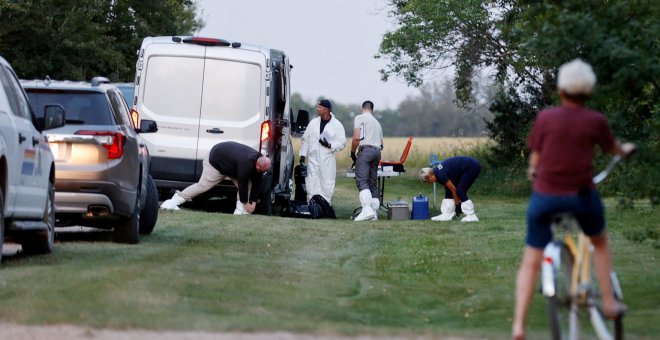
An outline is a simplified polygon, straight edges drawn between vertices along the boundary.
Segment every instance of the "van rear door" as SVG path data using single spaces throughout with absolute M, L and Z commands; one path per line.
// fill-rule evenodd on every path
M 199 123 L 197 157 L 198 161 L 203 159 L 214 145 L 223 141 L 235 141 L 249 146 L 258 151 L 261 125 L 263 121 L 267 119 L 265 105 L 266 78 L 265 67 L 266 58 L 261 52 L 241 49 L 229 49 L 225 47 L 207 47 L 207 51 L 204 71 L 200 118 Z M 197 176 L 201 175 L 201 169 L 197 169 Z
M 143 77 L 140 81 L 142 92 L 138 94 L 143 99 L 138 110 L 142 115 L 158 122 L 159 132 L 144 136 L 152 157 L 152 176 L 160 180 L 195 181 L 195 172 L 201 104 L 202 88 L 204 80 L 204 63 L 205 47 L 191 44 L 182 44 L 174 45 L 170 44 L 152 44 L 148 46 L 149 53 L 144 63 Z

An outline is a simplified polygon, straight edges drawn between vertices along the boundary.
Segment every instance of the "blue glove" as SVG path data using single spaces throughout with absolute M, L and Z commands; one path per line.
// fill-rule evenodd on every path
M 330 148 L 330 145 L 325 138 L 323 138 L 319 140 L 319 143 L 325 147 L 328 148 Z

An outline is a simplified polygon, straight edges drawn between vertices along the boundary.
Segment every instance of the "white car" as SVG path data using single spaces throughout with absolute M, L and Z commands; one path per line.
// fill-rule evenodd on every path
M 41 131 L 47 129 L 63 126 L 64 109 L 58 105 L 46 105 L 43 120 L 38 121 L 33 113 L 26 95 L 10 65 L 4 58 L 0 57 L 0 131 L 0 259 L 4 237 L 11 238 L 21 244 L 24 253 L 39 254 L 52 252 L 55 232 L 54 195 L 55 167 L 52 153 L 48 143 Z

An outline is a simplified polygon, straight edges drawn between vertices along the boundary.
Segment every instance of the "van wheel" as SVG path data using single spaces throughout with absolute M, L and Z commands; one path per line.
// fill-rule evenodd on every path
M 29 254 L 44 254 L 51 253 L 53 248 L 55 235 L 55 217 L 54 194 L 54 188 L 53 184 L 49 182 L 48 188 L 47 199 L 44 209 L 43 220 L 47 226 L 46 230 L 35 232 L 29 232 L 21 236 L 20 239 L 22 247 L 24 253 Z
M 157 221 L 159 206 L 158 197 L 158 193 L 156 187 L 155 182 L 149 174 L 147 181 L 146 190 L 147 188 L 145 205 L 141 213 L 139 227 L 139 233 L 143 235 L 150 235 L 154 229 Z
M 138 190 L 136 195 L 136 199 L 133 211 L 131 216 L 127 218 L 122 218 L 117 225 L 113 228 L 113 236 L 114 242 L 120 243 L 135 244 L 139 243 L 139 235 L 140 213 L 140 190 Z
M 264 215 L 270 216 L 272 215 L 273 207 L 274 194 L 272 189 L 270 189 L 263 193 L 261 197 L 258 207 L 258 212 Z

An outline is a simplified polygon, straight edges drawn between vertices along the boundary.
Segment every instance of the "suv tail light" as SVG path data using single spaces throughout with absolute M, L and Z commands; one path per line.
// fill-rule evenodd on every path
M 262 150 L 263 151 L 267 151 L 265 152 L 267 153 L 269 149 L 269 139 L 271 132 L 271 130 L 270 121 L 264 121 L 261 126 L 260 139 L 260 148 L 259 152 L 263 154 Z
M 123 147 L 126 140 L 125 136 L 121 132 L 105 131 L 80 130 L 75 133 L 77 135 L 92 135 L 96 141 L 108 150 L 108 159 L 117 159 L 122 157 L 123 153 Z

